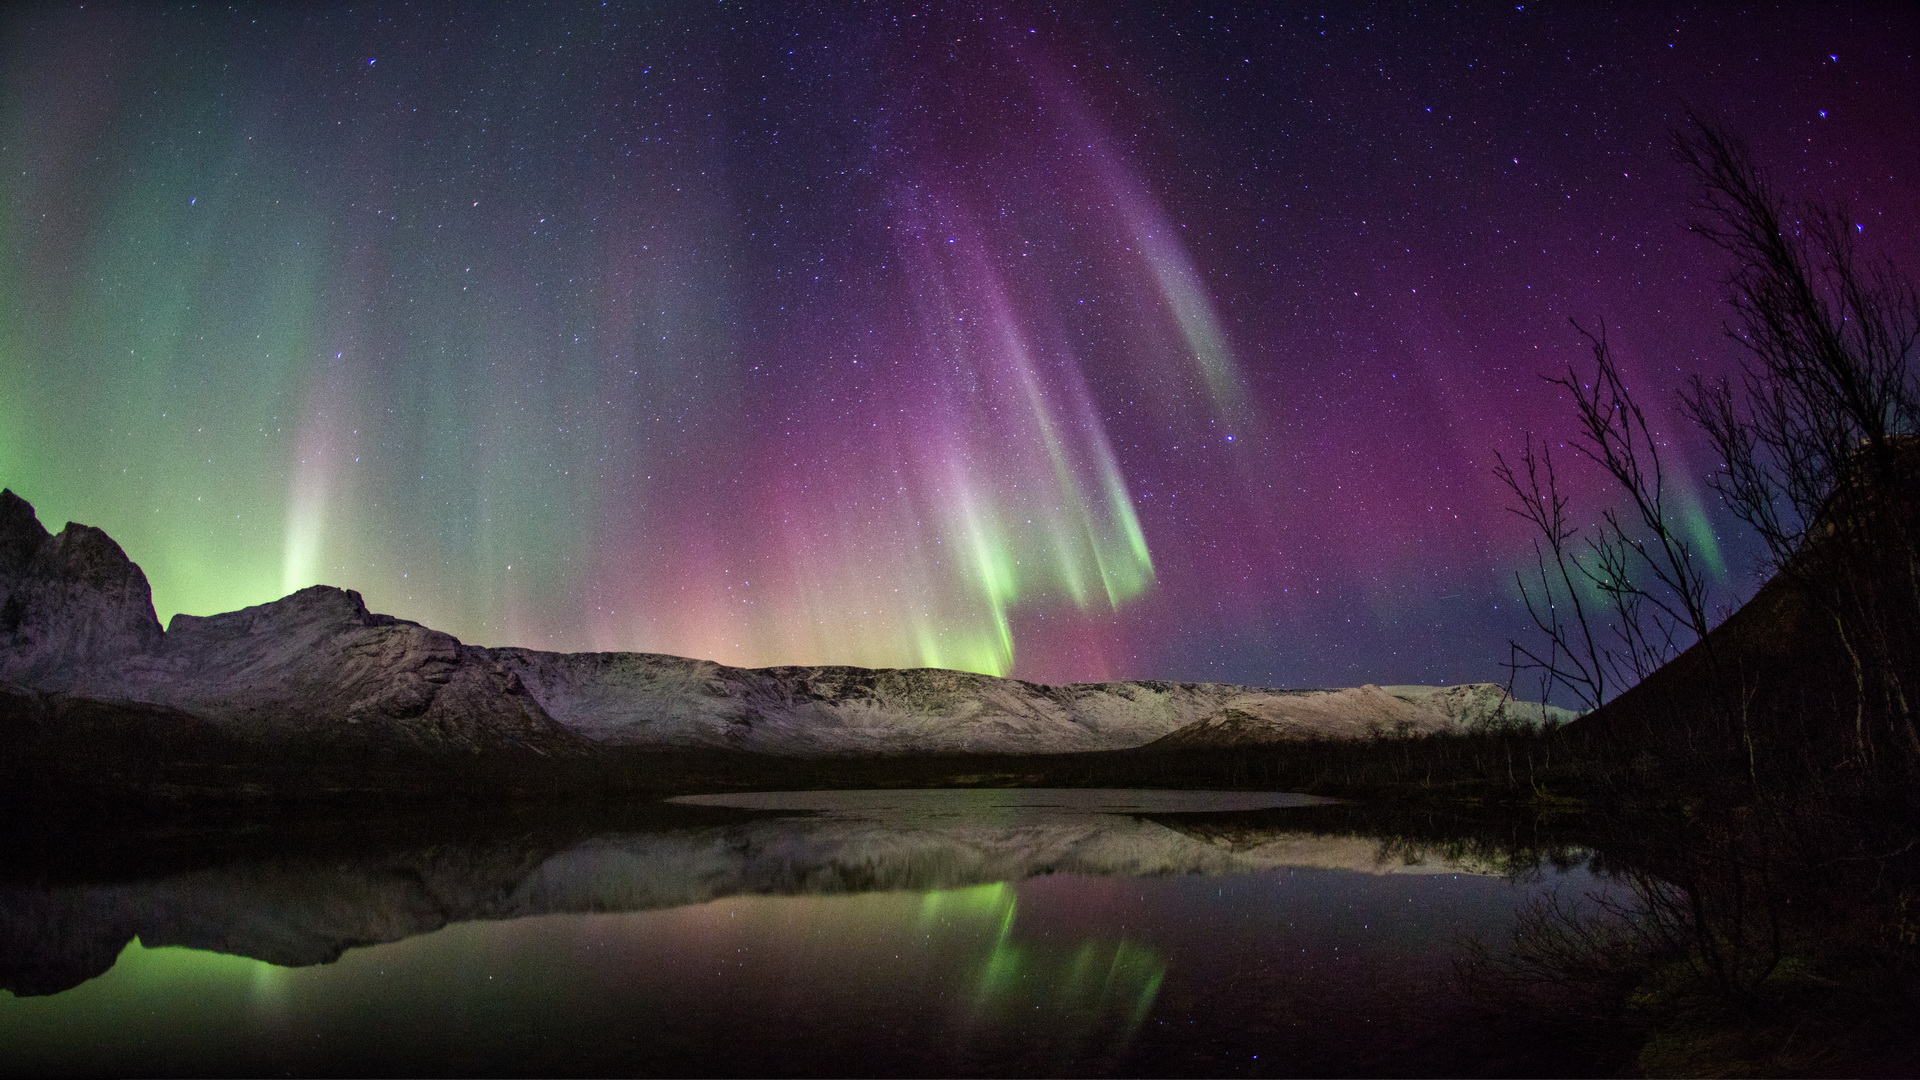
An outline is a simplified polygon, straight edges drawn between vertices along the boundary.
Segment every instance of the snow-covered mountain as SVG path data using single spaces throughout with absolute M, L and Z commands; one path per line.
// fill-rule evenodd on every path
M 595 746 L 728 749 L 801 756 L 1075 752 L 1132 748 L 1164 739 L 1168 746 L 1246 745 L 1315 737 L 1359 737 L 1378 731 L 1445 731 L 1507 719 L 1538 723 L 1542 707 L 1514 702 L 1497 685 L 1286 690 L 1220 684 L 1141 681 L 1049 685 L 941 669 L 869 669 L 837 666 L 742 669 L 694 659 L 643 653 L 557 653 L 472 646 L 416 623 L 370 612 L 355 592 L 317 585 L 268 604 L 208 617 L 177 615 L 162 634 L 144 574 L 103 531 L 75 524 L 50 537 L 25 501 L 7 491 L 0 494 L 0 680 L 25 690 L 173 708 L 247 737 L 391 735 L 419 745 L 474 749 L 507 746 L 566 754 Z

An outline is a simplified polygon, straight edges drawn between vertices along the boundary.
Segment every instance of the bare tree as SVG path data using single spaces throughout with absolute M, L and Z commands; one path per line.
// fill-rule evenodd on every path
M 1912 696 L 1920 685 L 1920 465 L 1920 391 L 1914 357 L 1920 337 L 1920 296 L 1889 262 L 1863 257 L 1857 248 L 1860 230 L 1838 206 L 1788 202 L 1775 191 L 1738 138 L 1696 117 L 1674 140 L 1679 156 L 1702 183 L 1699 218 L 1690 228 L 1733 258 L 1735 270 L 1727 283 L 1737 322 L 1727 330 L 1747 356 L 1736 379 L 1693 381 L 1683 398 L 1725 461 L 1715 486 L 1727 503 L 1766 543 L 1771 565 L 1818 605 L 1848 657 L 1853 677 L 1853 756 L 1870 768 L 1883 753 L 1894 750 L 1908 776 L 1920 769 L 1920 731 L 1916 730 Z
M 1857 230 L 1837 206 L 1790 205 L 1774 191 L 1737 138 L 1699 120 L 1674 138 L 1678 152 L 1702 183 L 1701 218 L 1689 227 L 1734 258 L 1738 267 L 1730 280 L 1731 303 L 1740 321 L 1727 332 L 1749 355 L 1737 381 L 1694 380 L 1685 398 L 1690 411 L 1714 441 L 1727 466 L 1717 485 L 1729 504 L 1767 542 L 1777 570 L 1788 568 L 1837 492 L 1892 476 L 1897 440 L 1920 429 L 1920 395 L 1912 362 L 1920 338 L 1920 305 L 1913 288 L 1889 264 L 1861 259 L 1856 249 Z
M 1908 790 L 1920 772 L 1920 396 L 1920 293 L 1891 263 L 1860 254 L 1860 230 L 1838 206 L 1789 202 L 1774 189 L 1736 137 L 1698 117 L 1674 137 L 1678 156 L 1701 183 L 1694 231 L 1731 257 L 1729 333 L 1746 355 L 1732 380 L 1691 380 L 1682 401 L 1723 459 L 1711 485 L 1736 517 L 1752 527 L 1766 545 L 1771 570 L 1817 611 L 1831 648 L 1814 640 L 1778 660 L 1796 667 L 1792 676 L 1746 667 L 1724 670 L 1710 654 L 1700 674 L 1715 686 L 1713 699 L 1688 706 L 1679 720 L 1719 723 L 1742 742 L 1756 791 L 1766 751 L 1823 777 L 1843 763 L 1880 792 Z M 1553 379 L 1572 399 L 1579 422 L 1571 447 L 1612 478 L 1625 500 L 1583 530 L 1574 528 L 1545 451 L 1529 444 L 1519 462 L 1496 470 L 1541 540 L 1522 592 L 1545 645 L 1515 644 L 1510 667 L 1541 675 L 1542 685 L 1598 706 L 1708 631 L 1706 581 L 1695 555 L 1670 522 L 1659 446 L 1613 361 L 1604 335 L 1583 332 L 1594 350 L 1594 368 Z M 1767 679 L 1794 701 L 1756 701 L 1752 689 Z M 1844 739 L 1829 716 L 1851 714 Z M 1771 710 L 1757 733 L 1753 708 Z M 1843 748 L 1846 762 L 1836 762 L 1828 747 Z
M 1509 666 L 1516 676 L 1531 672 L 1540 679 L 1543 697 L 1558 688 L 1591 709 L 1644 677 L 1708 632 L 1708 581 L 1694 547 L 1673 525 L 1668 476 L 1657 439 L 1619 370 L 1606 337 L 1575 325 L 1591 346 L 1594 364 L 1590 374 L 1570 368 L 1548 381 L 1567 391 L 1579 422 L 1569 448 L 1608 474 L 1623 496 L 1623 505 L 1603 509 L 1597 521 L 1584 530 L 1570 523 L 1567 498 L 1560 492 L 1550 447 L 1529 437 L 1516 465 L 1498 454 L 1495 473 L 1514 496 L 1509 508 L 1535 526 L 1535 567 L 1515 577 L 1528 613 L 1544 641 L 1540 646 L 1514 641 Z
M 1567 520 L 1568 499 L 1561 493 L 1550 447 L 1544 441 L 1537 445 L 1529 434 L 1516 467 L 1497 451 L 1495 473 L 1515 497 L 1509 509 L 1534 525 L 1534 567 L 1531 573 L 1517 571 L 1514 578 L 1526 610 L 1544 642 L 1538 645 L 1511 640 L 1509 668 L 1515 681 L 1527 672 L 1539 676 L 1539 697 L 1545 701 L 1562 689 L 1587 710 L 1598 706 L 1607 696 L 1610 669 L 1602 640 L 1603 630 L 1596 631 L 1597 615 L 1591 616 L 1581 586 L 1587 575 L 1579 560 L 1579 529 Z

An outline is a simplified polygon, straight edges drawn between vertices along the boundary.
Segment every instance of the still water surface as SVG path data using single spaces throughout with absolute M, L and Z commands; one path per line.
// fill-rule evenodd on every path
M 0 1061 L 10 1073 L 277 1074 L 991 1074 L 1427 1075 L 1551 1073 L 1567 1066 L 1463 997 L 1450 972 L 1464 936 L 1500 941 L 1519 907 L 1546 894 L 1583 897 L 1609 888 L 1576 858 L 1544 863 L 1292 823 L 1310 798 L 1239 792 L 962 791 L 776 793 L 683 800 L 752 811 L 729 819 L 626 828 L 553 843 L 511 838 L 356 854 L 255 859 L 134 880 L 13 881 L 0 888 Z

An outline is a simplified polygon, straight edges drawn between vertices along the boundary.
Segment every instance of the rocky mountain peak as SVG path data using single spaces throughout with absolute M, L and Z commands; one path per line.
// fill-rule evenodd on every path
M 158 623 L 151 613 L 151 591 L 143 571 L 105 531 L 94 527 L 71 522 L 40 548 L 31 563 L 42 575 L 102 589 L 132 589 L 147 596 L 148 617 L 157 629 Z
M 167 641 L 174 646 L 191 639 L 210 639 L 251 635 L 287 635 L 301 633 L 332 632 L 371 627 L 419 625 L 392 616 L 370 612 L 359 592 L 325 585 L 313 585 L 271 602 L 211 616 L 176 614 L 168 624 Z
M 16 574 L 24 571 L 33 557 L 51 537 L 40 523 L 32 505 L 9 489 L 0 490 L 0 575 Z
M 71 522 L 57 535 L 49 536 L 29 503 L 10 491 L 0 492 L 0 679 L 43 689 L 65 689 L 82 684 L 123 659 L 157 650 L 163 636 L 153 609 L 150 585 L 143 572 L 103 530 Z

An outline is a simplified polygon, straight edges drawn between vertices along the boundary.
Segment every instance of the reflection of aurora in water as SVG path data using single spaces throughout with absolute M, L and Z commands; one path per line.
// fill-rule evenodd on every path
M 960 889 L 805 897 L 735 898 L 661 912 L 533 917 L 502 923 L 461 924 L 391 944 L 352 949 L 332 963 L 293 967 L 196 948 L 129 942 L 108 972 L 66 992 L 45 997 L 0 997 L 0 1042 L 36 1067 L 112 1072 L 165 1061 L 238 1064 L 239 1071 L 274 1071 L 273 1062 L 320 1048 L 280 1045 L 290 1037 L 336 1039 L 379 1062 L 420 1061 L 440 1039 L 461 1042 L 488 1056 L 540 1014 L 539 1030 L 572 1024 L 581 1040 L 596 1038 L 623 1012 L 668 1013 L 703 1001 L 696 1011 L 746 1016 L 778 1014 L 830 1041 L 847 1017 L 900 1012 L 962 1059 L 999 1060 L 1037 1031 L 1045 1034 L 1041 1072 L 1123 1056 L 1152 1010 L 1170 965 L 1154 947 L 1094 922 L 1080 933 L 1022 932 L 1018 885 L 1002 882 Z
M 1149 1014 L 1168 970 L 1165 961 L 1152 949 L 1122 938 L 1088 937 L 1074 943 L 1022 940 L 1017 937 L 1018 890 L 1004 881 L 965 889 L 928 892 L 922 897 L 921 926 L 929 937 L 936 933 L 991 937 L 986 956 L 978 965 L 973 998 L 974 1024 L 1004 1024 L 1011 1015 L 1042 1011 L 1056 1042 L 1078 1053 L 1101 1054 L 1123 1049 Z
M 851 793 L 802 815 L 605 834 L 555 851 L 517 838 L 324 858 L 291 856 L 83 885 L 0 882 L 0 984 L 26 996 L 0 993 L 0 1073 L 363 1074 L 1227 1074 L 1257 1055 L 1305 1072 L 1406 1072 L 1405 1063 L 1458 1060 L 1462 1004 L 1443 980 L 1461 931 L 1500 936 L 1518 906 L 1547 888 L 1594 889 L 1584 870 L 1499 877 L 1441 847 L 1407 848 L 1364 835 L 1320 835 L 1193 813 L 1176 828 L 1126 812 L 1090 812 L 1061 793 Z M 1147 793 L 1132 802 L 1208 802 L 1209 793 Z M 1128 793 L 1093 792 L 1080 801 L 1113 809 Z M 1390 1026 L 1404 1048 L 1377 1042 Z

